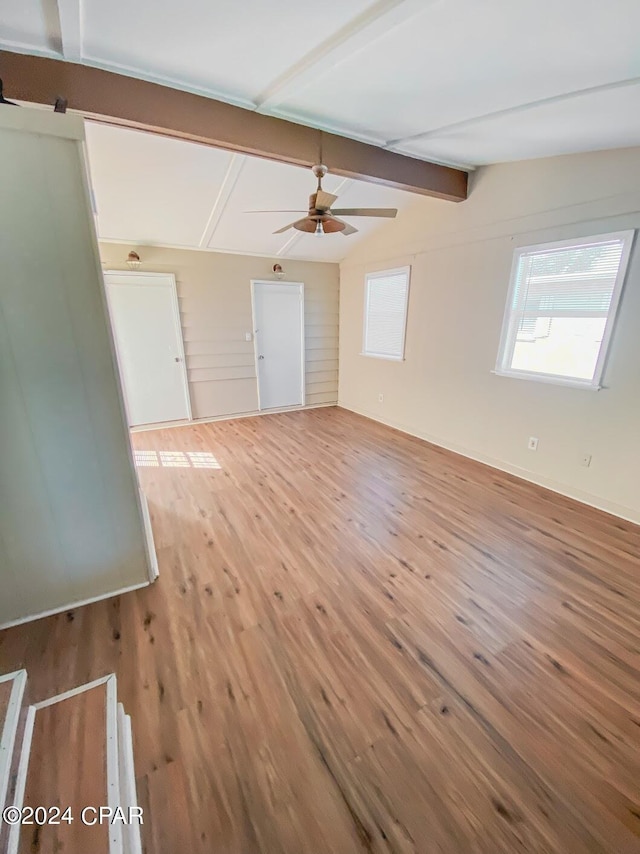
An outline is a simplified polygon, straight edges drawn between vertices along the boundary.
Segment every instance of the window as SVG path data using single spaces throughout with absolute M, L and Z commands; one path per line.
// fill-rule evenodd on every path
M 367 274 L 365 282 L 365 319 L 363 355 L 396 360 L 403 360 L 410 273 L 410 267 L 396 269 Z
M 630 231 L 522 248 L 515 251 L 509 294 L 496 370 L 498 374 L 590 388 L 599 388 L 605 360 L 624 278 L 634 232 Z

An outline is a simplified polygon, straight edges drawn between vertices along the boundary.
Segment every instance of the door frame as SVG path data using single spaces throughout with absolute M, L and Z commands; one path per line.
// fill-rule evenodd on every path
M 305 371 L 306 351 L 305 328 L 304 282 L 258 279 L 250 279 L 254 351 L 258 405 L 258 410 L 263 411 L 260 392 L 260 379 L 259 374 L 257 338 L 255 300 L 255 285 L 288 286 L 298 288 L 300 296 L 301 342 L 301 406 L 306 406 L 306 384 Z
M 110 269 L 103 271 L 105 293 L 109 310 L 109 319 L 114 339 L 114 346 L 120 377 L 120 382 L 123 389 L 123 396 L 126 408 L 126 396 L 124 392 L 124 385 L 122 379 L 122 371 L 119 361 L 120 357 L 117 349 L 115 331 L 111 314 L 109 296 L 109 289 L 106 277 L 110 275 L 115 275 L 129 279 L 133 281 L 141 277 L 156 279 L 170 282 L 171 301 L 174 324 L 178 342 L 178 352 L 181 365 L 188 422 L 193 420 L 183 335 L 177 291 L 176 275 L 172 273 L 164 273 L 140 271 L 127 271 Z M 127 423 L 130 419 L 128 411 L 127 413 Z

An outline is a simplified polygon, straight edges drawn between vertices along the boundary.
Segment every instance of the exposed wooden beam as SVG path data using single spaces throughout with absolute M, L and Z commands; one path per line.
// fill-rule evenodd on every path
M 460 202 L 467 197 L 467 172 L 423 161 L 360 142 L 180 90 L 80 64 L 3 51 L 0 55 L 0 76 L 4 81 L 7 97 L 31 102 L 53 104 L 57 96 L 66 97 L 69 108 L 95 120 L 132 127 L 292 164 L 309 167 L 318 161 L 321 146 L 323 159 L 335 175 L 369 181 L 415 193 Z

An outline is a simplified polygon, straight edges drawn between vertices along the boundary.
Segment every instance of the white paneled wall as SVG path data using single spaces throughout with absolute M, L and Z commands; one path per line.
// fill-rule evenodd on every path
M 0 158 L 4 166 L 0 197 L 0 483 L 0 625 L 148 582 L 149 562 L 136 480 L 132 465 L 113 359 L 82 154 L 83 124 L 80 118 L 18 108 L 0 107 Z

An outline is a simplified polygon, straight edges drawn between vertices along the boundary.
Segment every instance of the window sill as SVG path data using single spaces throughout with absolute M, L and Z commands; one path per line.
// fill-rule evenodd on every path
M 497 369 L 490 372 L 495 375 L 514 379 L 518 379 L 581 389 L 589 391 L 600 391 L 603 387 L 599 384 L 594 384 L 588 381 L 582 381 L 575 379 L 561 377 L 557 377 L 550 375 L 500 370 Z
M 360 355 L 368 358 L 372 358 L 390 361 L 401 362 L 405 360 L 403 356 L 395 356 L 361 352 Z

